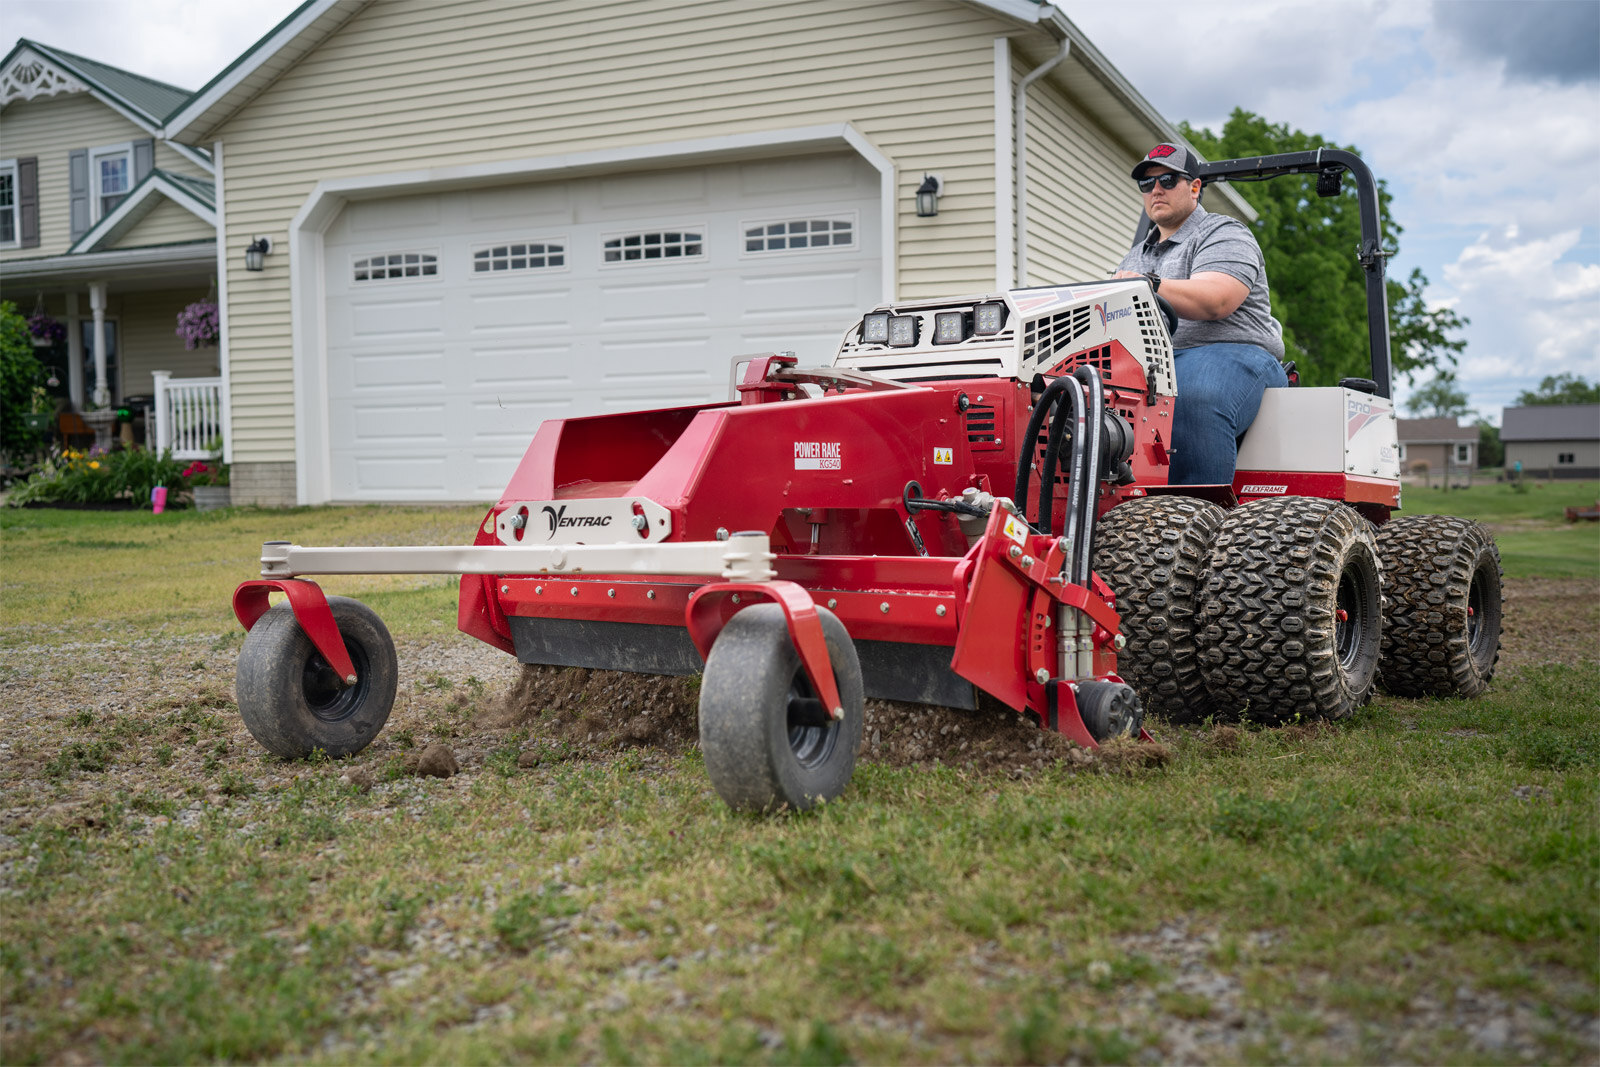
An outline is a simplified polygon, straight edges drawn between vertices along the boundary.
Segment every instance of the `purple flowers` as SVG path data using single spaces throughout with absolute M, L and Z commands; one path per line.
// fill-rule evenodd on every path
M 214 344 L 219 334 L 218 309 L 216 303 L 209 301 L 200 301 L 189 305 L 180 312 L 177 318 L 176 335 L 184 340 L 186 349 L 195 349 Z
M 28 329 L 33 338 L 53 344 L 59 343 L 66 339 L 66 328 L 62 323 L 39 310 L 27 320 Z

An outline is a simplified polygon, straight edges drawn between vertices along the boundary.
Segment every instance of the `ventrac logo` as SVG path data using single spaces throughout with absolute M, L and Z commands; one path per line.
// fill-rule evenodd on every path
M 1097 303 L 1093 307 L 1094 314 L 1099 318 L 1103 332 L 1107 332 L 1109 321 L 1115 321 L 1132 315 L 1132 306 L 1115 309 L 1112 309 L 1105 305 Z
M 1361 430 L 1374 421 L 1382 418 L 1386 413 L 1382 409 L 1375 411 L 1370 403 L 1347 397 L 1347 413 L 1346 417 L 1347 435 L 1347 440 L 1353 439 Z
M 603 528 L 611 523 L 611 515 L 595 516 L 567 516 L 567 504 L 558 508 L 548 505 L 543 507 L 542 512 L 547 524 L 547 540 L 553 538 L 558 530 L 579 527 L 588 527 Z
M 794 442 L 794 470 L 842 470 L 842 448 L 840 442 Z

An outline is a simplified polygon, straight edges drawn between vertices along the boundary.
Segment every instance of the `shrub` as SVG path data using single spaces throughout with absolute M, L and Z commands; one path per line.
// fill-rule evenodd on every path
M 172 494 L 183 488 L 181 465 L 167 452 L 157 454 L 135 446 L 111 453 L 70 450 L 52 450 L 36 472 L 9 495 L 7 503 L 12 506 L 38 503 L 94 504 L 127 500 L 138 506 L 149 500 L 153 487 L 166 486 Z
M 38 435 L 25 425 L 21 415 L 33 410 L 34 390 L 43 379 L 44 369 L 35 356 L 27 322 L 11 301 L 0 302 L 0 449 L 13 454 L 30 453 L 38 446 Z

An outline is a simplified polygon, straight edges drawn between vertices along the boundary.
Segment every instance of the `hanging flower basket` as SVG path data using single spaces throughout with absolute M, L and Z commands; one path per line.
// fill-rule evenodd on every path
M 61 322 L 39 310 L 27 320 L 29 330 L 34 346 L 44 348 L 52 347 L 66 339 L 66 327 Z
M 217 305 L 214 301 L 202 300 L 189 305 L 182 310 L 177 317 L 176 335 L 184 340 L 186 350 L 215 345 L 220 331 Z

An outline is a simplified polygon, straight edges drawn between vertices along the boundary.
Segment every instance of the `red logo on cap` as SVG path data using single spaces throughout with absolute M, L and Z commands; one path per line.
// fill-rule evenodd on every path
M 1149 152 L 1146 158 L 1151 159 L 1163 158 L 1171 155 L 1175 153 L 1176 149 L 1171 146 L 1166 144 L 1162 144 L 1157 146 Z

